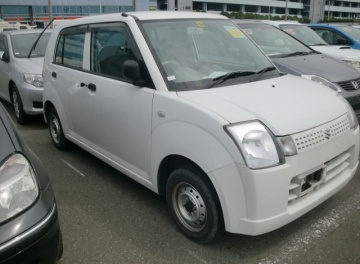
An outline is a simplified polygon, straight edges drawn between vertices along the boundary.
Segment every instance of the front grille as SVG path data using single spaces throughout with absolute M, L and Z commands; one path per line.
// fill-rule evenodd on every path
M 356 90 L 360 88 L 360 79 L 356 79 L 358 80 L 352 80 L 348 81 L 340 82 L 338 84 L 341 88 L 348 91 L 351 90 Z M 357 87 L 359 88 L 355 88 L 353 84 L 353 82 L 356 82 L 358 86 Z
M 299 175 L 293 178 L 290 183 L 289 190 L 288 202 L 291 203 L 308 194 L 312 192 L 317 190 L 333 179 L 340 176 L 345 173 L 349 166 L 350 151 L 347 151 L 327 162 L 321 167 L 312 172 L 305 174 Z
M 291 136 L 294 142 L 298 152 L 299 153 L 303 152 L 326 143 L 336 138 L 349 131 L 350 127 L 348 119 L 346 115 L 345 115 L 330 122 L 315 128 L 302 132 L 292 135 Z

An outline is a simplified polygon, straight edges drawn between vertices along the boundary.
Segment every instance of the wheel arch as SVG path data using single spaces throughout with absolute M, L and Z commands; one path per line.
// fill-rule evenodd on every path
M 12 101 L 11 92 L 14 86 L 15 85 L 16 85 L 14 81 L 12 80 L 10 80 L 8 84 L 8 92 L 11 103 Z
M 55 109 L 55 107 L 51 101 L 46 101 L 44 104 L 43 108 L 44 114 L 44 119 L 47 124 L 47 119 L 50 109 L 54 107 Z

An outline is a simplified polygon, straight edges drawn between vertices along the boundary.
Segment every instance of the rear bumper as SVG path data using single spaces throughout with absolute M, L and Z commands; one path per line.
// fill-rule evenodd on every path
M 0 264 L 29 264 L 42 263 L 51 264 L 56 263 L 61 256 L 62 252 L 62 239 L 59 224 L 56 205 L 55 202 L 47 216 L 34 226 L 21 234 L 6 242 L 0 245 Z

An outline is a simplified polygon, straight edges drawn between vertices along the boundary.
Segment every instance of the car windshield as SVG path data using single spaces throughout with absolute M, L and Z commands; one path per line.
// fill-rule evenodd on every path
M 170 90 L 187 90 L 202 89 L 216 87 L 225 82 L 228 84 L 242 83 L 256 80 L 256 77 L 261 75 L 263 79 L 279 75 L 280 74 L 271 67 L 273 66 L 269 60 L 240 29 L 229 20 L 173 20 L 151 21 L 143 22 L 143 28 L 150 47 L 158 63 Z
M 305 25 L 284 24 L 279 26 L 281 27 L 280 28 L 286 32 L 299 40 L 305 44 L 309 46 L 318 45 L 328 45 L 319 35 L 307 26 Z
M 18 58 L 26 58 L 28 55 L 33 45 L 37 39 L 40 33 L 24 33 L 26 34 L 21 34 L 11 35 L 11 39 L 14 56 Z M 45 32 L 41 37 L 38 42 L 36 47 L 33 51 L 31 55 L 31 57 L 44 57 L 47 44 L 49 40 L 51 33 L 47 33 Z
M 360 31 L 357 29 L 353 27 L 349 26 L 337 26 L 337 27 L 345 32 L 349 35 L 354 38 L 358 41 L 360 40 Z
M 281 30 L 269 25 L 257 24 L 241 24 L 239 25 L 248 36 L 253 39 L 260 48 L 270 57 L 280 57 L 302 55 L 309 54 L 314 52 L 306 46 L 301 43 Z

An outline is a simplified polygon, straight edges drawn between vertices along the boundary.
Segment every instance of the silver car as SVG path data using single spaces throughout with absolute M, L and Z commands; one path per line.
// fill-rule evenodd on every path
M 29 115 L 33 115 L 42 114 L 43 110 L 42 98 L 43 92 L 43 88 L 42 69 L 45 51 L 51 32 L 47 31 L 41 36 L 34 49 L 33 47 L 38 38 L 42 30 L 14 30 L 0 33 L 0 97 L 5 100 L 13 104 L 18 123 L 23 124 L 28 120 Z

